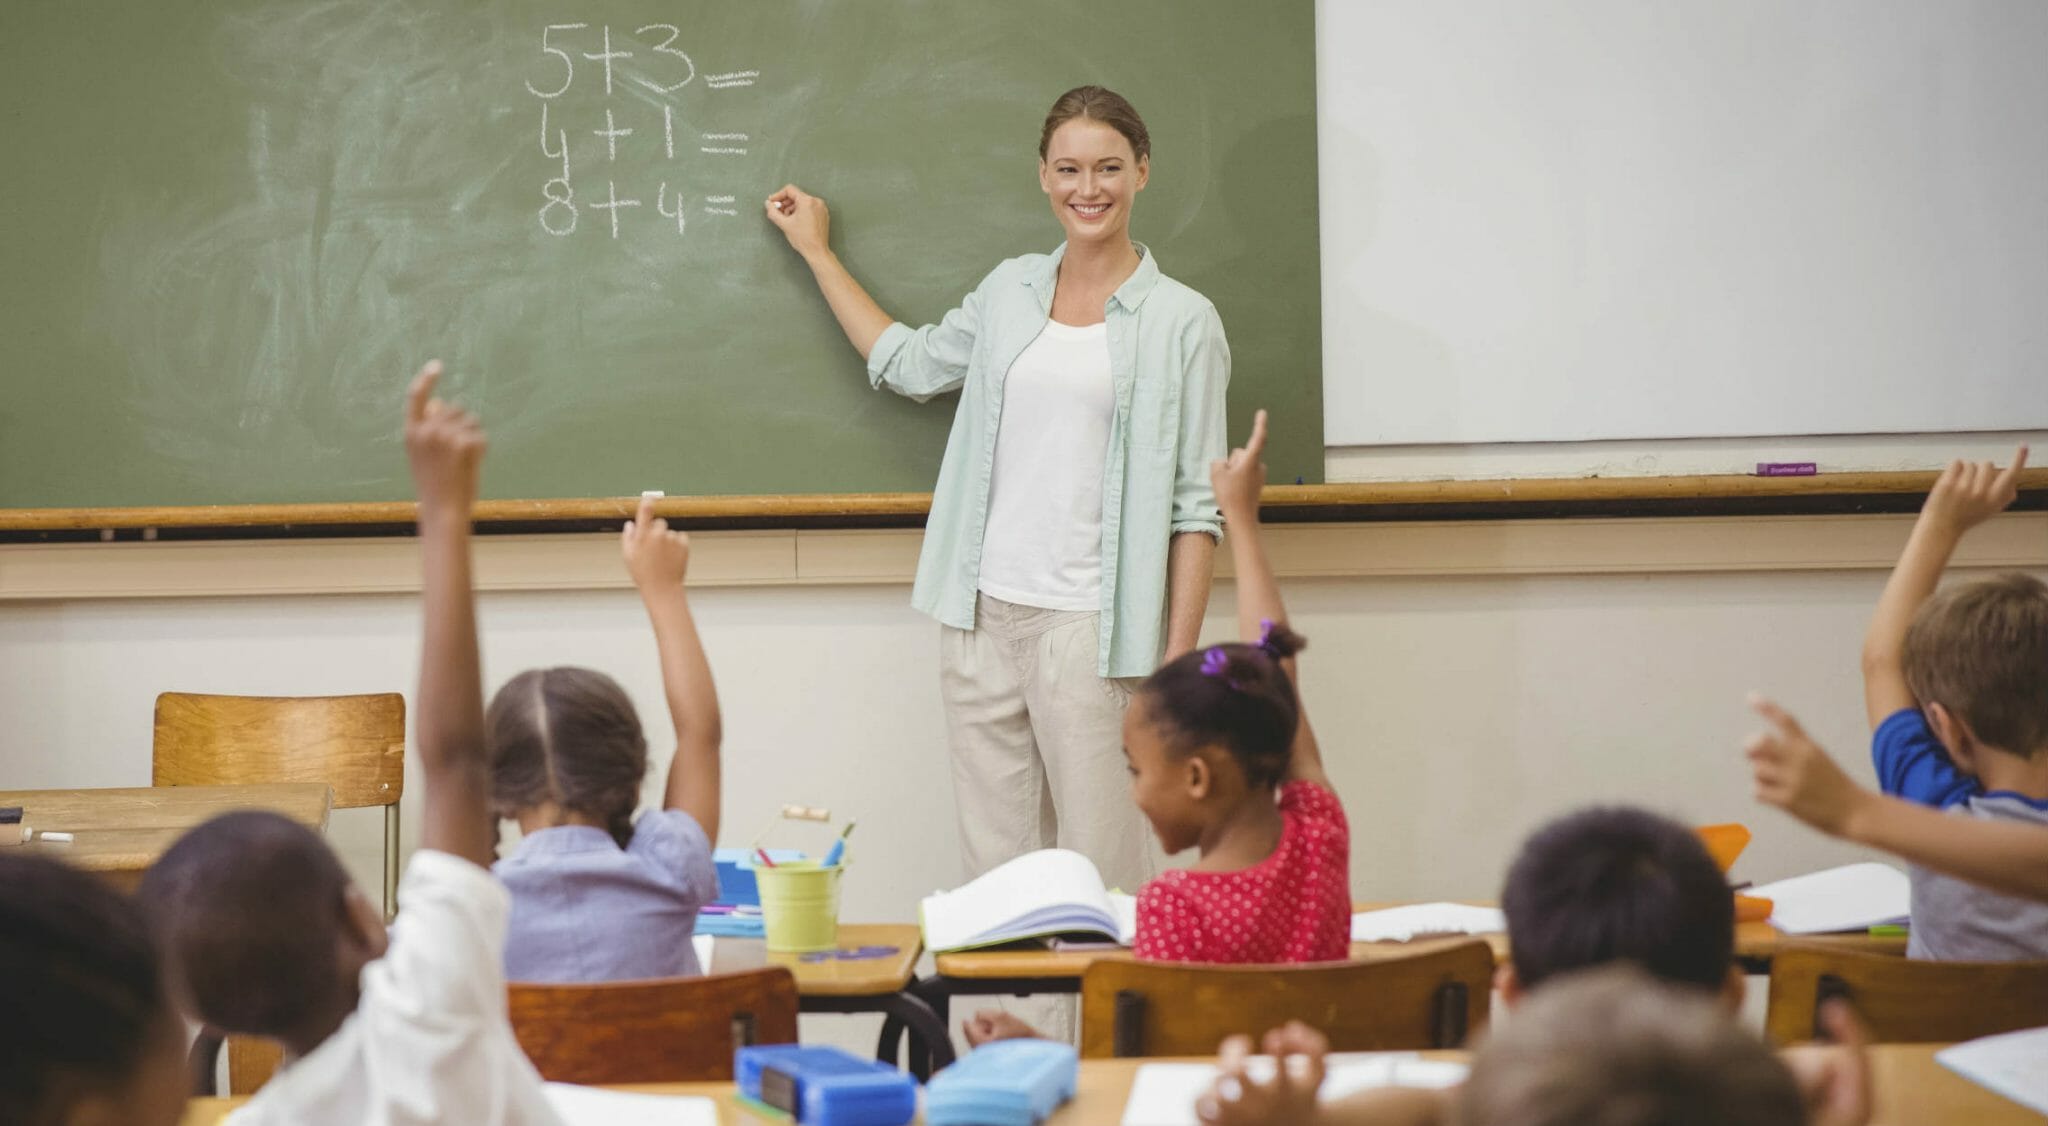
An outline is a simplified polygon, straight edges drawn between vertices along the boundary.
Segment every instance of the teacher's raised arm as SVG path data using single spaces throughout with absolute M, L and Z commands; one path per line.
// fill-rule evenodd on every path
M 1039 141 L 1037 177 L 1065 239 L 1052 253 L 1027 253 L 1000 263 L 940 323 L 913 329 L 883 311 L 831 252 L 826 202 L 791 185 L 768 197 L 766 214 L 803 258 L 875 385 L 919 399 L 958 389 L 961 397 L 936 484 L 912 601 L 942 624 L 941 677 L 963 847 L 970 876 L 1030 850 L 1058 845 L 1091 856 L 1109 884 L 1137 888 L 1157 870 L 1157 856 L 1126 780 L 1120 728 L 1132 688 L 1168 652 L 1191 648 L 1207 602 L 1212 554 L 1223 529 L 1207 474 L 1210 461 L 1224 456 L 1224 408 L 1230 357 L 1216 309 L 1200 294 L 1166 276 L 1151 251 L 1131 238 L 1132 211 L 1152 172 L 1150 135 L 1128 100 L 1091 85 L 1062 94 L 1046 117 Z

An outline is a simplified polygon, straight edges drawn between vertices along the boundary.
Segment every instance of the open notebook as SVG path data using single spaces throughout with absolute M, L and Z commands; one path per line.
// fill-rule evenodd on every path
M 2003 1096 L 2048 1116 L 2048 1027 L 1986 1037 L 1945 1048 L 1936 1054 L 1936 1060 L 1957 1073 Z
M 718 1126 L 719 1113 L 713 1100 L 700 1097 L 637 1094 L 558 1083 L 549 1083 L 544 1086 L 547 1100 L 565 1126 Z
M 1135 934 L 1135 899 L 1107 891 L 1096 867 L 1085 857 L 1069 850 L 1051 849 L 1029 853 L 1007 862 L 954 891 L 937 893 L 922 900 L 921 916 L 927 950 L 938 953 L 973 949 L 1027 939 L 1082 935 L 1128 946 Z
M 1326 1058 L 1326 1078 L 1319 1092 L 1320 1101 L 1329 1102 L 1366 1089 L 1389 1086 L 1446 1088 L 1464 1081 L 1468 1067 L 1460 1062 L 1421 1059 L 1414 1053 L 1333 1053 Z M 1198 1126 L 1195 1104 L 1220 1074 L 1212 1063 L 1142 1063 L 1135 1075 L 1121 1126 Z M 1271 1056 L 1258 1056 L 1247 1060 L 1247 1073 L 1253 1080 L 1270 1080 L 1277 1065 Z
M 1866 862 L 1829 869 L 1754 888 L 1748 894 L 1772 901 L 1771 924 L 1781 933 L 1797 935 L 1866 930 L 1873 926 L 1906 923 L 1911 899 L 1909 879 L 1902 871 L 1882 863 Z

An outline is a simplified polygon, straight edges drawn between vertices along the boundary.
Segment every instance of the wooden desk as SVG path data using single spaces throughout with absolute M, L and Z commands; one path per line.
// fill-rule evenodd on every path
M 325 783 L 13 791 L 0 791 L 0 806 L 23 806 L 25 822 L 38 831 L 60 831 L 75 834 L 73 844 L 35 842 L 22 846 L 23 851 L 54 857 L 83 869 L 99 873 L 124 891 L 132 891 L 150 865 L 185 831 L 223 812 L 245 809 L 274 810 L 320 833 L 325 830 L 331 806 L 331 790 Z
M 1876 1110 L 1872 1126 L 2037 1126 L 2043 1118 L 1950 1072 L 1932 1058 L 1941 1045 L 1881 1045 L 1872 1049 Z M 1076 1099 L 1047 1119 L 1047 1126 L 1099 1126 L 1120 1121 L 1139 1060 L 1083 1060 Z M 787 1118 L 764 1116 L 739 1104 L 730 1083 L 648 1085 L 624 1089 L 711 1097 L 719 1103 L 719 1121 L 726 1126 L 787 1126 Z M 242 1099 L 194 1099 L 181 1126 L 214 1126 Z M 1464 1052 L 1423 1053 L 1430 1058 L 1468 1059 Z
M 880 1012 L 886 1017 L 877 1050 L 878 1058 L 895 1063 L 902 1031 L 911 1032 L 910 1069 L 921 1077 L 950 1064 L 955 1056 L 946 1022 L 914 989 L 916 965 L 923 951 L 920 927 L 914 924 L 840 924 L 837 945 L 842 951 L 894 946 L 895 953 L 874 958 L 807 960 L 805 955 L 767 953 L 764 940 L 722 936 L 715 939 L 706 973 L 736 972 L 772 965 L 787 967 L 796 979 L 801 1011 L 833 1013 Z

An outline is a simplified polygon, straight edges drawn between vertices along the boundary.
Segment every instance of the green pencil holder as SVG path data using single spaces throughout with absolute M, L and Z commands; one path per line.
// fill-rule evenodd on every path
M 814 859 L 783 861 L 772 867 L 756 866 L 754 870 L 760 896 L 767 951 L 774 953 L 806 953 L 836 949 L 841 880 L 845 863 L 826 868 Z

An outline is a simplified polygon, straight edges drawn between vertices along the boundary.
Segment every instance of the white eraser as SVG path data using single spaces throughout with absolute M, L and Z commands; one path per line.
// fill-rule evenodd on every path
M 640 495 L 645 499 L 660 499 L 665 497 L 665 492 L 660 490 L 646 490 Z

